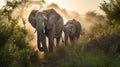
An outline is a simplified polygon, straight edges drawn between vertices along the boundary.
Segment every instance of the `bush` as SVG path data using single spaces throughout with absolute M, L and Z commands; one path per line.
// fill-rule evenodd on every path
M 112 25 L 107 28 L 108 29 L 101 29 L 95 34 L 95 38 L 87 43 L 88 44 L 83 45 L 82 50 L 84 51 L 88 51 L 92 50 L 97 49 L 104 51 L 106 53 L 110 54 L 111 55 L 115 55 L 113 54 L 117 52 L 120 53 L 119 49 L 120 51 L 120 33 L 119 35 L 120 31 L 120 25 L 118 24 L 114 24 L 116 25 Z
M 18 47 L 14 44 L 7 44 L 1 53 L 3 58 L 2 59 L 2 67 L 17 67 L 15 66 L 22 67 L 27 66 L 28 67 L 30 64 L 30 57 L 32 53 L 32 52 L 29 48 L 19 49 L 19 47 Z
M 23 28 L 20 27 L 16 24 L 18 23 L 17 19 L 10 19 L 8 24 L 7 20 L 6 22 L 2 22 L 1 20 L 0 26 L 0 30 L 1 28 L 0 33 L 0 58 L 1 56 L 0 61 L 0 66 L 3 67 L 17 67 L 15 66 L 21 67 L 25 67 L 23 66 L 27 67 L 25 66 L 29 67 L 30 63 L 31 65 L 30 60 L 30 56 L 32 55 L 33 51 L 29 46 L 28 48 L 28 45 L 25 40 L 27 33 L 27 31 Z
M 1 47 L 0 52 L 0 53 L 2 57 L 2 62 L 1 60 L 2 64 L 2 67 L 13 67 L 20 66 L 18 67 L 29 66 L 30 64 L 30 56 L 32 55 L 33 51 L 32 49 L 28 47 L 28 45 L 25 41 L 25 37 L 27 34 L 26 30 L 22 28 L 21 28 L 18 26 L 14 27 L 12 30 L 5 32 L 3 32 L 10 29 L 10 28 L 5 30 L 1 32 L 0 33 L 1 34 L 5 34 L 3 35 L 8 34 L 10 36 L 8 37 L 5 37 L 2 35 L 0 35 L 0 37 L 2 37 L 7 41 L 2 40 L 0 45 L 5 45 Z M 10 35 L 9 34 L 10 32 L 11 34 Z

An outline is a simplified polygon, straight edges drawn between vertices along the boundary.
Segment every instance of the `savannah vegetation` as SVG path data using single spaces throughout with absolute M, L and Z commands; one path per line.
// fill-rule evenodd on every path
M 6 0 L 6 5 L 1 8 L 0 11 L 0 67 L 120 67 L 120 0 L 110 0 L 110 2 L 103 1 L 105 2 L 101 3 L 100 4 L 100 9 L 104 11 L 105 15 L 106 16 L 103 16 L 106 22 L 104 22 L 105 26 L 100 25 L 102 24 L 97 24 L 92 28 L 91 28 L 93 32 L 85 34 L 86 33 L 81 34 L 80 38 L 80 42 L 76 44 L 74 48 L 68 48 L 63 44 L 55 49 L 56 51 L 52 53 L 46 53 L 43 58 L 40 58 L 40 56 L 39 52 L 34 50 L 33 48 L 29 47 L 29 43 L 27 42 L 26 41 L 26 37 L 28 34 L 28 30 L 25 29 L 25 27 L 20 27 L 18 24 L 19 17 L 15 18 L 11 16 L 13 12 L 16 8 L 20 8 L 20 6 L 24 6 L 23 10 L 24 9 L 26 8 L 33 3 L 34 2 L 32 2 L 28 0 Z M 93 17 L 95 16 L 99 16 L 99 17 L 101 16 L 96 14 L 98 13 L 93 12 L 89 12 L 85 14 Z M 45 3 L 44 1 L 40 1 L 39 4 L 42 6 L 43 3 Z M 88 20 L 92 19 L 93 18 L 89 18 Z

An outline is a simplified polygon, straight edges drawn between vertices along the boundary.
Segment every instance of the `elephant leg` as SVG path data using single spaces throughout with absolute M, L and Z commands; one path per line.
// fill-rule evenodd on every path
M 68 34 L 65 34 L 65 46 L 69 47 L 68 46 Z
M 50 36 L 48 37 L 49 41 L 49 51 L 52 52 L 53 52 L 54 40 L 53 36 Z
M 71 45 L 73 48 L 75 43 L 75 38 L 74 37 L 70 37 Z
M 46 36 L 44 34 L 42 40 L 42 44 L 44 51 L 44 52 L 48 52 L 48 50 L 46 44 Z
M 59 47 L 59 45 L 60 37 L 57 37 L 59 38 L 55 38 L 57 39 L 57 43 L 56 46 Z

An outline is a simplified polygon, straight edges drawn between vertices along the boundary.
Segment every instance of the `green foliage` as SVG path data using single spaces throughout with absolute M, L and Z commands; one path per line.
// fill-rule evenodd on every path
M 4 49 L 2 49 L 1 53 L 3 58 L 2 59 L 2 66 L 5 67 L 13 67 L 20 66 L 18 67 L 29 66 L 30 64 L 30 57 L 32 53 L 32 50 L 29 48 L 27 48 L 21 49 L 14 44 L 10 43 L 11 44 L 7 44 Z
M 119 62 L 120 64 L 120 55 L 118 54 L 117 54 L 113 56 L 111 56 L 107 54 L 102 51 L 95 50 L 86 52 L 87 53 L 84 53 L 80 51 L 81 49 L 80 45 L 81 46 L 80 44 L 79 46 L 75 46 L 77 47 L 72 49 L 61 46 L 55 50 L 58 50 L 54 53 L 50 53 L 46 54 L 46 58 L 45 56 L 46 61 L 46 65 L 52 67 L 50 66 L 61 67 L 118 67 L 120 66 Z M 62 52 L 58 52 L 60 51 L 62 50 Z
M 120 21 L 119 16 L 120 18 L 120 13 L 119 15 L 120 9 L 120 0 L 109 0 L 110 2 L 103 1 L 105 2 L 100 4 L 100 8 L 104 11 L 109 21 L 110 22 L 114 21 L 112 20 L 119 21 Z
M 12 42 L 21 48 L 25 48 L 25 46 L 27 43 L 25 41 L 25 36 L 27 35 L 27 31 L 23 28 L 21 28 L 18 26 L 14 28 L 12 32 L 12 34 L 9 38 L 8 41 L 9 42 L 7 43 Z
M 57 47 L 55 52 L 53 53 L 47 53 L 45 56 L 46 61 L 48 64 L 48 66 L 57 66 L 55 67 L 59 66 L 59 63 L 68 58 L 69 58 L 68 52 L 69 54 L 68 48 L 67 48 L 64 46 L 59 46 L 61 47 Z M 53 60 L 53 58 L 54 58 L 54 59 Z
M 106 28 L 99 28 L 96 32 L 93 39 L 91 40 L 87 43 L 83 45 L 82 50 L 86 52 L 86 51 L 95 50 L 95 49 L 103 51 L 108 54 L 114 56 L 112 55 L 116 55 L 116 53 L 120 53 L 120 33 L 119 35 L 120 31 L 120 25 L 119 24 L 115 24 L 113 25 L 109 25 L 108 28 L 104 29 Z
M 27 35 L 27 31 L 25 29 L 18 26 L 15 24 L 10 24 L 9 26 L 7 22 L 6 25 L 5 23 L 2 27 L 1 25 L 0 38 L 1 38 L 0 41 L 0 54 L 2 57 L 2 62 L 1 60 L 2 64 L 2 67 L 14 67 L 18 66 L 21 67 L 25 66 L 29 66 L 30 62 L 30 56 L 31 56 L 33 51 L 32 49 L 28 47 L 28 45 L 25 41 L 25 36 Z M 17 22 L 16 20 L 15 22 Z
M 34 55 L 33 49 L 32 49 L 29 47 L 27 46 L 29 45 L 26 41 L 25 39 L 27 34 L 29 33 L 25 30 L 26 29 L 20 27 L 20 26 L 17 25 L 18 21 L 18 18 L 12 18 L 12 16 L 11 15 L 15 8 L 18 8 L 23 2 L 22 2 L 23 0 L 12 0 L 6 0 L 6 5 L 4 6 L 3 7 L 0 11 L 0 16 L 1 14 L 0 19 L 0 67 L 17 67 L 15 66 L 20 67 L 29 67 L 31 66 L 31 62 L 30 58 L 33 53 Z M 26 1 L 26 2 L 24 2 L 25 3 L 27 3 L 27 1 L 28 0 L 25 0 L 23 1 Z
M 93 53 L 82 54 L 82 53 L 80 54 L 82 55 L 77 58 L 74 58 L 69 61 L 74 61 L 74 64 L 71 65 L 77 65 L 74 67 L 104 67 L 104 57 L 103 59 L 104 55 L 103 57 L 100 53 L 100 56 L 98 53 L 97 55 Z M 74 57 L 76 57 L 75 55 Z M 81 57 L 80 59 L 79 57 Z

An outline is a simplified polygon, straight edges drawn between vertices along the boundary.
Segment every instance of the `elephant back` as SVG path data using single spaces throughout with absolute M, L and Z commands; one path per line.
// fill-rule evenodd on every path
M 57 13 L 54 9 L 51 9 L 43 11 L 46 12 L 47 16 L 47 20 L 48 18 L 47 22 L 48 22 L 47 25 L 48 23 L 47 29 L 49 29 L 54 26 L 55 28 L 55 32 L 54 30 L 55 34 L 55 37 L 59 37 L 61 35 L 63 26 L 63 19 L 61 15 Z
M 53 9 L 48 9 L 50 10 L 46 10 L 42 11 L 45 12 L 47 16 L 48 21 L 49 23 L 51 22 L 54 23 L 52 22 L 57 23 L 57 21 L 62 17 Z
M 74 36 L 78 39 L 80 35 L 81 31 L 81 26 L 80 22 L 74 19 L 73 20 L 69 20 L 65 26 L 69 25 L 68 26 L 68 28 L 72 30 L 72 31 L 68 33 L 71 34 L 71 37 L 74 33 Z M 70 26 L 71 26 L 71 27 L 70 28 Z M 73 30 L 74 30 L 74 31 L 73 32 Z

